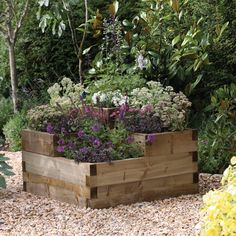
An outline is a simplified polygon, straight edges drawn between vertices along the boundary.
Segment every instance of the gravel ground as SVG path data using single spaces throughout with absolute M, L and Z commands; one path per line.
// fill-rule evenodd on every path
M 10 152 L 5 155 L 11 158 L 9 162 L 13 167 L 16 175 L 7 179 L 7 190 L 0 190 L 0 236 L 10 235 L 11 236 L 59 236 L 92 235 L 125 235 L 134 236 L 138 235 L 183 236 L 188 236 L 195 235 L 195 226 L 199 221 L 199 210 L 202 204 L 202 195 L 190 195 L 158 201 L 138 203 L 127 206 L 120 205 L 120 206 L 113 208 L 99 210 L 85 209 L 81 209 L 75 206 L 49 199 L 32 195 L 22 191 L 21 156 L 21 152 L 13 153 Z M 210 189 L 219 186 L 220 175 L 213 176 L 202 174 L 200 176 L 200 192 L 204 193 Z

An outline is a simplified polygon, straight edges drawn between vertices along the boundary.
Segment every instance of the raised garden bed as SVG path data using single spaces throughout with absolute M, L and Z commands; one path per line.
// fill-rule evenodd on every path
M 24 131 L 22 135 L 23 143 L 23 172 L 24 190 L 28 192 L 53 198 L 58 200 L 75 204 L 82 207 L 101 208 L 132 203 L 140 201 L 146 201 L 186 194 L 198 193 L 198 176 L 197 153 L 197 136 L 195 131 L 191 130 L 187 130 L 183 132 L 171 132 L 154 134 L 154 140 L 152 144 L 146 144 L 146 134 L 134 134 L 136 140 L 140 141 L 144 149 L 144 157 L 139 158 L 116 161 L 109 163 L 77 163 L 72 160 L 61 157 L 53 157 L 40 150 L 40 146 L 44 148 L 47 146 L 41 144 L 46 140 L 40 139 L 42 143 L 37 146 L 36 141 L 32 142 L 31 137 L 37 137 L 37 135 L 29 136 L 25 136 Z M 55 142 L 46 142 L 48 146 L 54 146 Z

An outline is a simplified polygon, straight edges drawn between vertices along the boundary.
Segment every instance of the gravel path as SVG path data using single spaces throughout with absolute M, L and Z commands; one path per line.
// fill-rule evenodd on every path
M 0 236 L 10 235 L 11 236 L 69 236 L 82 235 L 86 236 L 101 235 L 125 235 L 134 236 L 138 235 L 183 236 L 188 236 L 195 235 L 195 226 L 199 220 L 199 210 L 202 204 L 201 195 L 190 195 L 159 201 L 138 203 L 127 206 L 120 206 L 113 208 L 99 210 L 85 209 L 81 209 L 75 206 L 49 199 L 32 195 L 22 191 L 21 156 L 21 152 L 15 153 L 8 153 L 5 155 L 11 158 L 9 162 L 13 167 L 16 175 L 9 178 L 7 182 L 8 186 L 7 190 L 0 190 Z M 201 192 L 206 192 L 210 187 L 218 185 L 219 176 L 201 175 L 200 180 L 201 184 Z

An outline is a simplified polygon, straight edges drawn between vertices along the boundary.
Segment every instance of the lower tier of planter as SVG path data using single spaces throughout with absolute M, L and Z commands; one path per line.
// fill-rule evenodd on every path
M 75 163 L 74 161 L 59 157 L 51 157 L 30 152 L 23 151 L 23 172 L 24 190 L 28 192 L 52 198 L 61 201 L 75 204 L 81 207 L 102 208 L 115 206 L 119 204 L 128 204 L 143 201 L 148 201 L 186 194 L 193 194 L 198 192 L 198 169 L 195 157 L 196 152 L 189 152 L 159 156 L 157 162 L 151 165 L 147 161 L 145 157 L 141 158 L 123 160 L 110 163 Z

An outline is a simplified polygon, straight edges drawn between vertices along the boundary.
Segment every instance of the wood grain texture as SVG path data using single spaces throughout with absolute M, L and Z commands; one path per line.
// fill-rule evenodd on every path
M 46 132 L 42 132 L 30 130 L 22 130 L 21 134 L 22 142 L 22 150 L 24 151 L 36 153 L 53 157 L 61 156 L 60 155 L 56 150 L 58 138 L 56 135 L 47 133 Z
M 22 156 L 23 178 L 25 190 L 29 192 L 85 207 L 97 208 L 112 207 L 121 204 L 128 204 L 141 201 L 147 201 L 176 196 L 184 194 L 192 194 L 198 192 L 198 173 L 196 133 L 191 130 L 187 130 L 182 132 L 171 132 L 155 134 L 154 144 L 148 145 L 146 141 L 147 134 L 135 134 L 133 137 L 141 143 L 145 156 L 138 158 L 114 161 L 110 163 L 77 163 L 72 160 L 60 157 L 53 157 L 36 153 L 35 143 L 31 143 L 26 140 L 31 136 L 25 136 L 25 140 L 33 151 L 29 152 L 23 151 Z M 47 136 L 44 141 L 49 144 L 53 145 L 52 137 Z
M 38 175 L 52 178 L 72 183 L 81 185 L 82 186 L 86 186 L 86 175 L 90 175 L 90 164 L 88 163 L 76 163 L 75 161 L 64 158 L 59 158 L 61 157 L 54 158 L 47 156 L 23 151 L 22 154 L 22 159 L 25 163 L 25 168 L 26 172 L 27 172 Z

